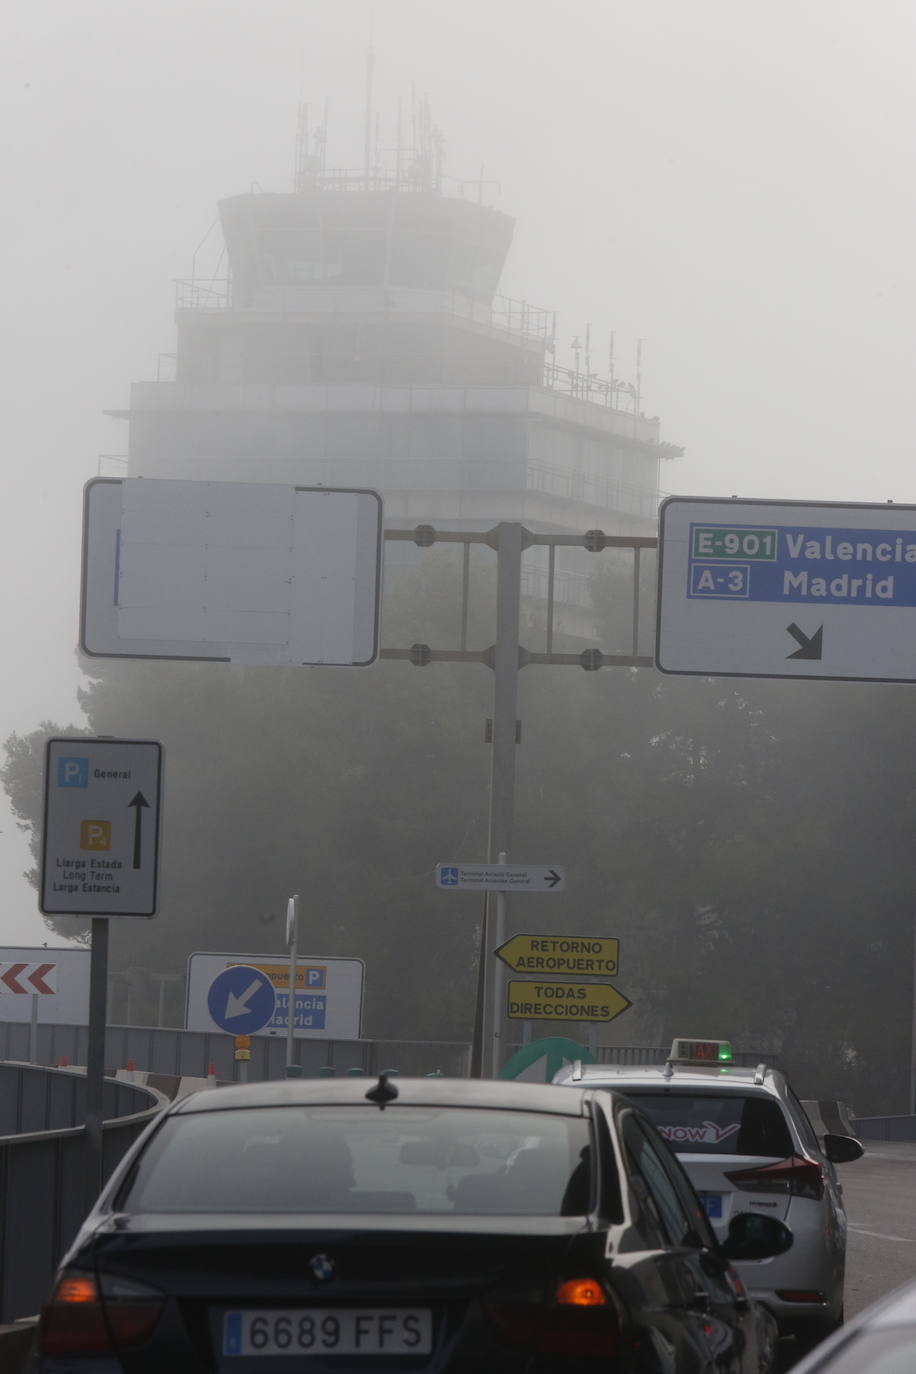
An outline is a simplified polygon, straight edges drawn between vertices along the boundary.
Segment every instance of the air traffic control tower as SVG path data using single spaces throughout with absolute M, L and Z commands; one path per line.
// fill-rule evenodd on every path
M 519 521 L 540 532 L 654 533 L 661 461 L 681 451 L 660 441 L 658 420 L 641 415 L 637 386 L 593 374 L 574 350 L 575 367 L 555 362 L 555 315 L 497 293 L 515 222 L 478 201 L 444 194 L 433 146 L 429 142 L 413 160 L 399 156 L 390 172 L 326 171 L 322 157 L 300 157 L 293 192 L 240 194 L 219 203 L 228 274 L 177 283 L 177 351 L 159 380 L 131 387 L 128 475 L 375 488 L 384 495 L 386 525 L 488 529 L 500 521 Z M 590 593 L 572 580 L 560 600 L 585 607 Z

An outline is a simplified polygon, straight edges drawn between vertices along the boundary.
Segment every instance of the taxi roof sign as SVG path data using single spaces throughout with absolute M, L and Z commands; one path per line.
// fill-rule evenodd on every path
M 711 1064 L 732 1063 L 733 1057 L 730 1042 L 725 1040 L 697 1039 L 677 1037 L 673 1040 L 668 1062 L 694 1064 Z

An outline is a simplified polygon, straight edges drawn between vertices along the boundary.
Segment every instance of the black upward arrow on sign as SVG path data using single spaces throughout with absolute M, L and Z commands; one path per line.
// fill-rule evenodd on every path
M 142 791 L 138 791 L 128 804 L 129 808 L 135 808 L 135 823 L 133 857 L 133 868 L 138 869 L 141 865 L 142 839 L 142 814 L 143 808 L 148 808 L 149 804 L 143 795 Z
M 811 637 L 807 636 L 794 621 L 787 628 L 788 633 L 796 640 L 800 647 L 795 651 L 787 655 L 787 659 L 808 660 L 821 660 L 822 653 L 823 626 L 819 627 Z

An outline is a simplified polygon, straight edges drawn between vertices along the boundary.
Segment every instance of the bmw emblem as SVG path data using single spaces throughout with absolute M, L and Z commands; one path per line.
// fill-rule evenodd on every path
M 334 1260 L 324 1253 L 313 1256 L 309 1261 L 308 1268 L 315 1283 L 327 1283 L 334 1277 L 336 1266 Z

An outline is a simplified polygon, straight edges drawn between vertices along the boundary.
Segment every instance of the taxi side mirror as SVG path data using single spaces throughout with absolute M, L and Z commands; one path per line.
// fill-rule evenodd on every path
M 823 1136 L 823 1145 L 826 1158 L 833 1163 L 845 1163 L 854 1161 L 862 1157 L 865 1152 L 865 1147 L 856 1138 L 828 1133 Z

